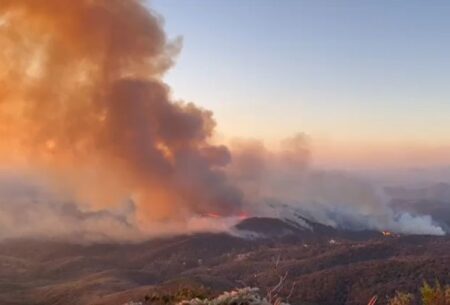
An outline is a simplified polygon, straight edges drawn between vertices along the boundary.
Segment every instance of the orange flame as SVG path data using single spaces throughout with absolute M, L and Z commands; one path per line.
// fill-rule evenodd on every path
M 225 217 L 225 216 L 215 212 L 210 212 L 205 214 L 205 216 L 212 218 L 216 218 L 216 219 L 220 218 Z M 249 216 L 246 212 L 242 212 L 237 215 L 234 216 L 238 218 L 241 220 L 247 219 Z

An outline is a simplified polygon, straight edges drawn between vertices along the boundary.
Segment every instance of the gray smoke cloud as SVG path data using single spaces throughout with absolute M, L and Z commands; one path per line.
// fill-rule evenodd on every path
M 41 183 L 28 176 L 22 175 L 13 175 L 3 172 L 0 176 L 0 239 L 13 238 L 29 238 L 62 239 L 80 242 L 117 241 L 136 241 L 144 238 L 143 234 L 139 231 L 134 217 L 135 209 L 131 202 L 115 209 L 104 209 L 97 211 L 84 210 L 78 204 L 69 201 L 53 192 Z

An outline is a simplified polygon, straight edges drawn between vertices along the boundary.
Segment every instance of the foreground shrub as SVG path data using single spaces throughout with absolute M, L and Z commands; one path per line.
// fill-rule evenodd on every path
M 429 285 L 426 281 L 420 289 L 420 293 L 421 297 L 422 305 L 450 305 L 450 286 L 443 287 L 437 280 L 434 286 Z M 410 305 L 414 304 L 414 297 L 412 294 L 400 292 L 397 292 L 395 296 L 388 301 L 388 305 Z
M 397 292 L 395 296 L 389 300 L 388 305 L 409 305 L 413 303 L 414 297 L 412 294 L 407 293 Z
M 450 286 L 442 287 L 442 285 L 438 282 L 436 282 L 434 287 L 430 286 L 429 284 L 425 282 L 420 291 L 421 291 L 423 305 L 450 305 Z
M 197 298 L 180 302 L 179 301 L 178 305 L 289 305 L 288 303 L 284 303 L 280 300 L 282 299 L 278 299 L 272 304 L 266 299 L 260 296 L 258 288 L 254 288 L 246 287 L 247 288 L 237 289 L 229 292 L 225 292 L 217 297 L 212 299 L 201 299 Z
M 174 304 L 181 305 L 289 305 L 289 303 L 285 302 L 278 296 L 277 292 L 284 278 L 283 276 L 280 281 L 276 286 L 269 290 L 265 297 L 261 296 L 258 288 L 252 288 L 248 287 L 225 292 L 214 298 L 206 298 L 203 293 L 198 293 L 185 288 L 172 295 L 167 294 L 159 295 L 146 296 L 144 302 L 128 302 L 123 305 L 142 305 L 153 304 L 170 305 Z M 416 299 L 413 294 L 401 292 L 397 292 L 394 296 L 387 301 L 387 305 L 450 305 L 450 286 L 443 286 L 437 282 L 432 286 L 425 282 L 420 289 L 420 298 Z M 380 303 L 375 295 L 367 305 L 376 305 Z M 292 286 L 291 292 L 287 298 L 288 301 L 294 287 Z

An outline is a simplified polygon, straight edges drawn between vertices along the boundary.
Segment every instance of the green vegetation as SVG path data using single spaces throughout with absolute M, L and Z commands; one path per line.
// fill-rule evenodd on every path
M 450 287 L 448 284 L 446 287 L 442 287 L 442 286 L 437 280 L 434 287 L 433 287 L 429 285 L 426 281 L 421 289 L 422 301 L 423 305 L 449 305 L 450 303 Z
M 450 286 L 448 285 L 444 287 L 437 280 L 434 286 L 430 285 L 426 281 L 420 289 L 421 303 L 418 304 L 427 305 L 450 305 Z M 410 305 L 417 304 L 413 295 L 409 293 L 397 292 L 395 296 L 389 300 L 388 305 Z

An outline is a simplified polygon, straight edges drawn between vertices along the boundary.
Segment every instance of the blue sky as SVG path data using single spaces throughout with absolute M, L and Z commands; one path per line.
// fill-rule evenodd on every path
M 237 136 L 264 139 L 270 141 L 288 136 L 298 131 L 304 131 L 317 138 L 331 139 L 338 142 L 364 145 L 368 142 L 387 143 L 407 143 L 416 145 L 447 146 L 450 141 L 450 1 L 342 0 L 279 1 L 265 0 L 152 0 L 149 5 L 163 16 L 169 37 L 183 36 L 183 48 L 176 65 L 166 77 L 176 97 L 191 101 L 214 111 L 220 133 L 230 137 Z

